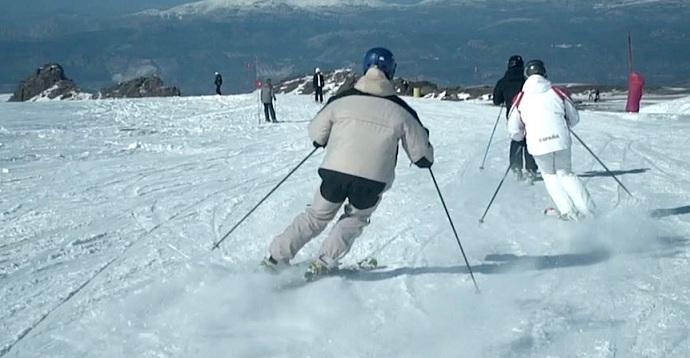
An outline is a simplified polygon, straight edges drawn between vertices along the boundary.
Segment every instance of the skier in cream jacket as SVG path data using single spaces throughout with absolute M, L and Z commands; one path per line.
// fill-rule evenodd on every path
M 509 114 L 508 127 L 512 139 L 518 141 L 526 138 L 528 152 L 533 155 L 541 172 L 547 190 L 559 212 L 560 217 L 565 220 L 576 220 L 594 214 L 595 206 L 586 188 L 576 175 L 572 173 L 570 128 L 579 122 L 579 114 L 570 98 L 560 89 L 552 86 L 551 82 L 546 78 L 546 68 L 541 60 L 531 60 L 525 67 L 526 81 L 521 92 L 516 96 Z
M 379 204 L 383 193 L 393 184 L 399 142 L 411 161 L 421 168 L 430 168 L 434 159 L 432 146 L 429 141 L 428 130 L 423 126 L 414 110 L 395 94 L 395 89 L 392 81 L 396 66 L 392 52 L 383 48 L 373 48 L 365 54 L 363 64 L 364 76 L 357 81 L 354 87 L 331 98 L 309 125 L 309 136 L 315 147 L 325 147 L 326 155 L 318 171 L 322 181 L 310 205 L 280 234 L 274 238 L 269 247 L 269 254 L 261 264 L 272 269 L 288 264 L 305 244 L 322 232 L 344 204 L 344 212 L 333 226 L 304 276 L 308 279 L 325 273 L 338 267 L 338 261 L 348 253 L 354 241 L 362 232 Z

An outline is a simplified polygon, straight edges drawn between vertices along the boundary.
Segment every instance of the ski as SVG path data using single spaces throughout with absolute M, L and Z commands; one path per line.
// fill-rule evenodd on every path
M 555 208 L 552 207 L 548 207 L 544 209 L 543 214 L 546 216 L 553 217 L 565 222 L 578 221 L 582 218 L 578 216 L 561 215 L 559 211 Z
M 359 261 L 353 265 L 340 266 L 336 268 L 327 269 L 321 272 L 312 270 L 313 267 L 319 265 L 316 263 L 312 263 L 305 272 L 304 277 L 305 281 L 312 282 L 328 276 L 342 276 L 355 273 L 361 271 L 371 271 L 379 268 L 378 264 L 378 260 L 372 257 L 369 257 Z
M 337 268 L 322 272 L 317 275 L 308 275 L 309 267 L 305 268 L 306 262 L 298 263 L 290 266 L 286 269 L 280 271 L 279 273 L 285 272 L 289 272 L 293 279 L 291 279 L 286 282 L 284 281 L 276 287 L 281 290 L 284 289 L 297 288 L 302 287 L 319 280 L 330 277 L 340 277 L 345 278 L 364 272 L 368 272 L 376 270 L 385 269 L 387 266 L 381 266 L 375 258 L 370 257 L 353 264 L 347 265 L 343 265 Z M 295 272 L 294 269 L 303 268 L 297 272 L 302 272 L 302 276 L 298 278 L 292 276 Z

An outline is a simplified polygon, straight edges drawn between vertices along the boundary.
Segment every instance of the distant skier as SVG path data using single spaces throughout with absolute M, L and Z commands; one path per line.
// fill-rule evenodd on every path
M 533 155 L 541 171 L 547 190 L 558 210 L 561 218 L 565 220 L 576 220 L 594 213 L 595 207 L 586 188 L 576 175 L 572 173 L 571 154 L 572 141 L 569 129 L 579 122 L 579 114 L 570 98 L 561 90 L 553 86 L 546 78 L 546 68 L 541 60 L 532 60 L 525 66 L 526 81 L 522 90 L 516 97 L 509 115 L 509 132 L 514 140 L 519 141 L 526 138 L 527 150 Z
M 364 76 L 358 80 L 354 87 L 331 98 L 309 125 L 309 135 L 315 147 L 326 147 L 325 158 L 318 172 L 322 180 L 311 204 L 279 235 L 274 238 L 269 248 L 269 253 L 262 264 L 272 269 L 276 269 L 289 263 L 303 246 L 322 232 L 347 200 L 343 213 L 336 222 L 307 270 L 305 277 L 311 279 L 338 267 L 339 262 L 349 251 L 354 241 L 370 221 L 370 217 L 380 202 L 383 192 L 392 186 L 398 151 L 398 142 L 402 142 L 403 148 L 411 161 L 421 168 L 430 168 L 433 162 L 433 148 L 429 141 L 428 131 L 421 123 L 415 111 L 396 95 L 392 80 L 396 67 L 392 52 L 383 48 L 373 48 L 366 52 L 363 62 Z
M 276 98 L 272 84 L 270 79 L 266 79 L 266 81 L 262 84 L 261 89 L 261 100 L 264 107 L 265 121 L 270 122 L 277 123 L 275 111 L 273 104 Z M 270 113 L 270 118 L 268 117 Z
M 223 80 L 221 75 L 219 72 L 215 72 L 215 78 L 214 82 L 216 86 L 216 93 L 217 95 L 221 95 L 221 87 L 223 83 Z
M 315 97 L 315 101 L 321 103 L 323 103 L 323 93 L 324 81 L 324 77 L 319 68 L 317 67 L 314 74 L 313 79 L 313 84 Z
M 403 79 L 402 82 L 402 95 L 407 96 L 409 95 L 409 83 L 407 80 Z
M 600 99 L 600 91 L 597 87 L 596 91 L 595 89 L 594 102 L 598 102 Z
M 521 90 L 525 82 L 524 67 L 524 63 L 522 57 L 518 55 L 514 55 L 509 58 L 508 63 L 508 68 L 503 78 L 498 81 L 494 89 L 493 96 L 493 103 L 496 105 L 505 104 L 506 112 L 506 119 L 512 106 L 514 98 Z M 526 148 L 526 144 L 525 140 L 512 140 L 509 151 L 509 161 L 511 169 L 515 174 L 519 181 L 523 179 L 523 156 L 527 179 L 533 182 L 537 175 L 537 164 Z

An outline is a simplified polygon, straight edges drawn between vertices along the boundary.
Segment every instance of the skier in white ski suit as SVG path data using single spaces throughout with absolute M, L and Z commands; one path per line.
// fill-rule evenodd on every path
M 354 241 L 362 232 L 380 202 L 382 194 L 393 184 L 399 141 L 412 162 L 422 168 L 430 168 L 433 162 L 433 147 L 429 142 L 428 131 L 421 123 L 415 111 L 396 95 L 392 81 L 396 65 L 391 52 L 382 48 L 375 48 L 368 51 L 364 59 L 364 76 L 358 80 L 353 88 L 331 98 L 309 125 L 309 135 L 315 147 L 326 147 L 326 154 L 319 171 L 322 182 L 311 203 L 303 213 L 299 214 L 287 228 L 271 242 L 268 255 L 263 262 L 265 266 L 274 267 L 289 263 L 304 245 L 323 231 L 347 199 L 343 213 L 337 221 L 323 243 L 307 272 L 317 275 L 336 268 L 340 259 L 348 253 Z
M 553 86 L 546 78 L 546 70 L 542 61 L 534 60 L 526 64 L 525 71 L 527 79 L 521 92 L 516 96 L 509 114 L 508 127 L 512 139 L 518 141 L 526 137 L 528 152 L 533 155 L 541 172 L 547 190 L 558 210 L 561 218 L 567 220 L 574 220 L 594 214 L 595 206 L 586 188 L 576 175 L 572 173 L 571 154 L 572 141 L 569 128 L 575 126 L 579 121 L 579 114 L 572 101 L 562 90 Z

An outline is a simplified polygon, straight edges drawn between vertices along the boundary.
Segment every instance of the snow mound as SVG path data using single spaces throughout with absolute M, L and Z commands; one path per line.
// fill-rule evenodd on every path
M 690 114 L 690 97 L 686 97 L 675 100 L 664 102 L 650 106 L 644 107 L 640 110 L 641 113 L 664 114 Z
M 56 100 L 86 100 L 91 99 L 92 95 L 89 93 L 81 92 L 74 90 L 72 90 L 66 93 L 62 93 L 62 90 L 58 84 L 57 84 L 28 100 L 31 102 L 58 101 Z

